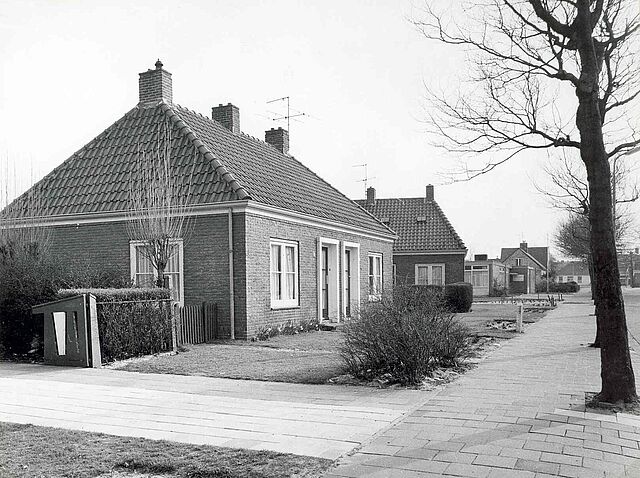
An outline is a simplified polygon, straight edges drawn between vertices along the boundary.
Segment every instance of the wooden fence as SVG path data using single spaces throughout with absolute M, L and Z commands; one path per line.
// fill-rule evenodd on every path
M 178 334 L 178 344 L 197 344 L 209 342 L 218 338 L 218 311 L 217 304 L 204 302 L 200 305 L 177 307 L 176 312 Z

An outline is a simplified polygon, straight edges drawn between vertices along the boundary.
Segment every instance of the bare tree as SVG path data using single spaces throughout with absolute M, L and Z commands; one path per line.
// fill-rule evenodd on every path
M 578 151 L 585 168 L 589 193 L 590 246 L 596 280 L 595 300 L 597 324 L 601 337 L 601 367 L 602 389 L 597 398 L 603 401 L 634 401 L 637 397 L 628 344 L 625 312 L 617 263 L 609 160 L 640 145 L 640 136 L 635 129 L 637 120 L 632 113 L 640 95 L 640 76 L 634 63 L 638 29 L 637 2 L 633 0 L 482 0 L 451 3 L 432 0 L 427 2 L 423 18 L 413 22 L 427 38 L 465 48 L 471 65 L 470 84 L 464 85 L 454 96 L 428 91 L 428 98 L 434 107 L 429 119 L 441 146 L 452 152 L 476 156 L 493 155 L 482 165 L 462 170 L 464 180 L 487 172 L 526 150 L 546 151 L 555 148 L 571 148 Z M 443 10 L 434 11 L 434 4 L 445 6 Z
M 140 251 L 148 258 L 156 273 L 156 287 L 168 287 L 165 271 L 169 262 L 178 252 L 177 239 L 182 239 L 184 245 L 191 230 L 191 220 L 188 212 L 192 188 L 192 180 L 197 155 L 196 150 L 189 164 L 179 164 L 173 153 L 173 140 L 171 130 L 171 126 L 168 122 L 160 125 L 155 132 L 155 142 L 150 149 L 140 149 L 137 154 L 135 167 L 130 172 L 130 187 L 127 229 L 129 237 L 132 241 L 140 241 Z

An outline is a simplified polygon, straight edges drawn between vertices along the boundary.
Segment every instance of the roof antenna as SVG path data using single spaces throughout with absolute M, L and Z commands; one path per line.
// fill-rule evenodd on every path
M 307 114 L 303 112 L 294 109 L 294 114 L 291 113 L 290 100 L 290 96 L 285 96 L 285 97 L 273 99 L 266 102 L 268 104 L 284 101 L 286 100 L 287 108 L 286 115 L 282 116 L 277 116 L 277 113 L 271 120 L 274 121 L 287 120 L 287 130 L 290 134 L 290 119 L 299 117 L 303 116 L 307 116 Z
M 355 181 L 360 182 L 364 182 L 365 196 L 366 197 L 368 186 L 368 181 L 372 179 L 376 179 L 376 177 L 369 177 L 368 174 L 368 163 L 365 163 L 361 164 L 353 165 L 353 167 L 363 167 L 364 169 L 364 178 Z

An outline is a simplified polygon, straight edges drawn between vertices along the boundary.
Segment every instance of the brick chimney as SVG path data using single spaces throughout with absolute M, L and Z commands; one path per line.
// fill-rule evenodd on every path
M 526 252 L 528 252 L 528 245 L 526 241 L 520 243 L 520 249 L 521 249 Z
M 434 186 L 430 184 L 426 186 L 426 190 L 425 201 L 434 201 Z
M 272 128 L 265 132 L 265 142 L 271 145 L 284 154 L 288 154 L 289 146 L 289 132 L 281 127 L 279 127 L 276 129 Z
M 374 187 L 368 187 L 366 191 L 366 206 L 374 206 L 375 204 L 376 196 L 376 192 Z
M 234 133 L 240 133 L 240 121 L 239 108 L 229 103 L 225 105 L 220 104 L 216 107 L 212 107 L 212 119 L 220 123 L 229 130 Z
M 171 73 L 163 69 L 163 63 L 158 59 L 153 70 L 150 69 L 145 72 L 139 74 L 139 104 L 143 104 L 163 100 L 168 103 L 172 103 L 172 84 Z

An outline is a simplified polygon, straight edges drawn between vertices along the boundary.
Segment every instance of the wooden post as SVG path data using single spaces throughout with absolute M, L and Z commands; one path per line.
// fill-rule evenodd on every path
M 518 306 L 518 310 L 516 320 L 516 332 L 519 333 L 523 333 L 523 318 L 524 304 L 521 302 Z
M 171 317 L 172 342 L 172 350 L 174 353 L 177 352 L 178 347 L 177 334 L 177 327 L 176 312 L 177 304 L 170 302 L 169 305 Z

